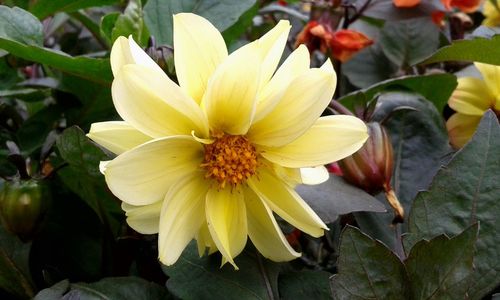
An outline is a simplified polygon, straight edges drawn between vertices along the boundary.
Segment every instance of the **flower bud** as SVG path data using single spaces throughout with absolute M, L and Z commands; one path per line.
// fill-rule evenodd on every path
M 2 222 L 5 228 L 9 231 L 19 236 L 24 239 L 31 237 L 35 232 L 43 217 L 47 209 L 50 198 L 50 193 L 48 188 L 43 182 L 33 179 L 28 180 L 20 180 L 4 182 L 3 188 L 0 194 L 0 210 Z
M 398 223 L 403 222 L 404 211 L 395 194 L 390 184 L 393 170 L 393 150 L 389 135 L 383 126 L 375 122 L 367 123 L 370 136 L 362 148 L 352 155 L 338 162 L 343 174 L 344 179 L 348 182 L 362 189 L 371 194 L 376 194 L 384 190 L 389 203 L 394 210 L 395 216 L 393 223 Z

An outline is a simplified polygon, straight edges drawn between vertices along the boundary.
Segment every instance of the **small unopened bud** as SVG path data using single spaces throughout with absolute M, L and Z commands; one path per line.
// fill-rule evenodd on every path
M 372 122 L 367 124 L 370 136 L 362 148 L 352 155 L 338 162 L 343 174 L 344 179 L 348 182 L 362 189 L 371 194 L 375 194 L 384 191 L 387 199 L 394 211 L 395 217 L 392 223 L 399 223 L 403 222 L 404 216 L 404 211 L 395 194 L 390 184 L 392 176 L 393 166 L 393 150 L 389 135 L 383 126 L 376 122 Z

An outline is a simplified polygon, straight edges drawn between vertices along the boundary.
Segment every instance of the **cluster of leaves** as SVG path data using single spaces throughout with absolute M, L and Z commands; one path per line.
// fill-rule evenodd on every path
M 358 103 L 377 99 L 378 103 L 373 119 L 382 120 L 391 115 L 385 123 L 392 139 L 395 156 L 392 184 L 408 215 L 405 225 L 390 226 L 392 216 L 380 195 L 372 196 L 334 176 L 319 186 L 299 186 L 298 191 L 331 229 L 324 238 L 318 239 L 299 234 L 284 226 L 291 244 L 304 254 L 301 258 L 289 263 L 275 263 L 261 257 L 250 244 L 236 260 L 240 270 L 220 266 L 218 254 L 199 259 L 195 245 L 190 245 L 173 267 L 161 266 L 157 260 L 156 237 L 138 234 L 128 227 L 119 202 L 107 188 L 99 169 L 99 162 L 113 157 L 88 140 L 84 134 L 93 122 L 117 119 L 110 93 L 112 77 L 109 61 L 110 46 L 119 35 L 133 36 L 174 80 L 172 58 L 172 13 L 194 12 L 210 20 L 221 32 L 230 50 L 261 35 L 280 18 L 288 18 L 298 30 L 308 19 L 300 1 L 289 1 L 287 6 L 270 1 L 242 0 L 123 1 L 115 0 L 73 1 L 69 0 L 7 0 L 0 7 L 0 171 L 2 187 L 19 174 L 15 166 L 24 166 L 29 174 L 48 185 L 52 196 L 36 229 L 28 235 L 18 236 L 8 231 L 5 221 L 0 227 L 0 298 L 35 299 L 81 298 L 86 299 L 196 299 L 200 298 L 307 299 L 481 299 L 493 293 L 500 284 L 500 224 L 495 217 L 500 208 L 498 171 L 500 167 L 500 127 L 493 111 L 486 113 L 470 143 L 455 153 L 449 146 L 443 115 L 447 110 L 446 103 L 457 84 L 455 75 L 445 73 L 465 67 L 464 61 L 476 61 L 500 65 L 500 36 L 492 29 L 478 27 L 468 39 L 452 41 L 449 34 L 432 23 L 429 14 L 439 1 L 429 1 L 414 9 L 396 9 L 390 0 L 356 0 L 350 5 L 363 15 L 350 25 L 375 37 L 376 43 L 357 54 L 340 68 L 338 101 L 350 109 Z M 413 108 L 403 112 L 391 114 L 398 107 Z

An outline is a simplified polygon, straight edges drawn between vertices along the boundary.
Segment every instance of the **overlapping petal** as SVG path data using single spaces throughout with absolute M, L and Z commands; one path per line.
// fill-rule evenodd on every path
M 106 164 L 104 171 L 105 178 L 108 186 L 115 196 L 132 205 L 140 206 L 154 203 L 164 198 L 169 188 L 181 178 L 193 172 L 199 168 L 203 155 L 203 147 L 190 136 L 174 136 L 151 141 L 120 155 L 110 162 Z
M 200 103 L 208 84 L 209 79 L 219 64 L 221 64 L 228 55 L 225 43 L 219 31 L 209 22 L 205 19 L 194 14 L 186 13 L 174 14 L 174 45 L 175 49 L 174 58 L 177 77 L 180 85 L 194 100 Z
M 300 256 L 288 243 L 274 217 L 271 210 L 252 190 L 247 188 L 245 191 L 245 202 L 247 210 L 248 222 L 248 234 L 250 238 L 255 246 L 263 256 L 277 262 L 288 261 Z
M 500 66 L 489 64 L 480 63 L 476 62 L 475 65 L 480 72 L 486 85 L 495 98 L 496 99 L 500 98 Z
M 205 221 L 204 211 L 205 199 L 209 186 L 201 174 L 196 173 L 187 176 L 172 186 L 165 198 L 161 210 L 159 240 L 159 258 L 161 262 L 167 265 L 171 265 L 176 262 L 184 249 L 195 236 Z
M 292 80 L 279 102 L 272 111 L 259 121 L 253 124 L 248 134 L 249 138 L 256 144 L 272 147 L 277 147 L 285 145 L 296 139 L 311 127 L 321 114 L 330 101 L 334 93 L 336 84 L 336 76 L 329 59 L 321 69 L 311 69 L 304 72 Z
M 139 131 L 125 122 L 121 121 L 111 121 L 107 122 L 93 123 L 87 136 L 95 142 L 112 152 L 118 155 L 139 145 L 151 140 L 152 138 Z
M 351 116 L 341 115 L 321 117 L 316 122 L 307 132 L 297 139 L 283 147 L 262 147 L 262 156 L 275 163 L 286 167 L 295 168 L 308 167 L 320 165 L 339 160 L 356 152 L 364 143 L 368 137 L 368 133 L 366 125 L 359 119 Z
M 253 43 L 237 50 L 230 55 L 217 69 L 210 80 L 209 85 L 203 99 L 203 104 L 207 114 L 211 128 L 215 131 L 222 131 L 234 135 L 241 135 L 245 134 L 250 126 L 255 110 L 262 61 L 258 51 L 257 44 Z
M 155 234 L 159 232 L 159 226 L 160 214 L 163 201 L 161 200 L 152 204 L 141 206 L 135 206 L 122 202 L 121 208 L 125 211 L 128 225 L 136 231 L 143 234 Z
M 247 219 L 246 210 L 243 193 L 238 190 L 233 190 L 229 187 L 219 190 L 215 189 L 210 189 L 206 198 L 206 218 L 211 236 L 224 258 L 223 261 L 230 262 L 237 270 L 238 268 L 234 262 L 233 258 L 237 256 L 244 248 L 247 238 Z
M 258 176 L 255 176 L 248 180 L 248 184 L 257 195 L 275 212 L 286 221 L 302 231 L 306 232 L 312 236 L 317 237 L 321 236 L 327 227 L 316 214 L 294 190 L 290 186 L 285 184 L 269 169 L 263 167 L 258 170 Z
M 464 146 L 470 139 L 473 135 L 481 119 L 481 115 L 468 115 L 457 113 L 450 117 L 447 121 L 446 125 L 452 146 L 456 148 L 460 148 Z
M 129 39 L 121 36 L 116 39 L 116 40 L 112 48 L 110 58 L 111 68 L 114 76 L 116 77 L 119 72 L 120 72 L 122 67 L 128 64 L 136 64 L 148 67 L 155 71 L 161 74 L 163 73 L 162 69 L 140 48 L 130 35 Z
M 159 137 L 182 134 L 190 134 L 193 129 L 198 136 L 204 137 L 208 135 L 208 126 L 206 118 L 201 110 L 195 102 L 190 98 L 173 82 L 164 74 L 160 74 L 147 67 L 140 65 L 127 65 L 122 67 L 112 84 L 112 92 L 113 100 L 116 110 L 125 121 L 139 130 L 152 137 Z
M 198 232 L 196 236 L 198 251 L 200 257 L 202 257 L 205 253 L 208 247 L 208 254 L 211 254 L 217 251 L 217 247 L 210 234 L 210 232 L 208 228 L 207 222 L 204 222 Z
M 482 115 L 492 104 L 495 101 L 494 96 L 485 82 L 477 78 L 470 77 L 458 78 L 458 85 L 448 102 L 449 106 L 456 111 L 463 114 L 472 115 Z

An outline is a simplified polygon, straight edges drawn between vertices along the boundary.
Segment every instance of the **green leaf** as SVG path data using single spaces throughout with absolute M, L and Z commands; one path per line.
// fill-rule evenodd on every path
M 394 151 L 394 168 L 392 180 L 392 186 L 407 215 L 412 202 L 418 191 L 426 189 L 429 185 L 446 155 L 451 152 L 448 141 L 448 137 L 444 122 L 440 114 L 436 109 L 434 105 L 417 94 L 391 92 L 380 95 L 378 105 L 373 117 L 376 120 L 381 120 L 397 107 L 404 106 L 415 108 L 416 111 L 401 112 L 392 116 L 385 124 L 390 136 Z M 379 239 L 392 248 L 394 247 L 394 229 L 389 226 L 392 218 L 392 210 L 384 214 L 362 213 L 355 213 L 357 222 L 363 231 L 373 237 Z
M 31 153 L 41 147 L 45 141 L 49 132 L 53 130 L 58 125 L 58 121 L 62 118 L 63 109 L 56 105 L 51 105 L 46 107 L 45 107 L 27 119 L 16 133 L 19 145 L 22 151 L 26 153 Z
M 106 38 L 106 39 L 111 45 L 112 41 L 112 32 L 114 28 L 116 22 L 118 18 L 121 14 L 118 12 L 113 12 L 108 14 L 107 14 L 101 18 L 100 29 L 101 35 Z
M 375 1 L 365 0 L 361 0 L 354 3 L 358 11 L 369 2 L 366 8 L 363 12 L 363 15 L 366 16 L 383 20 L 397 21 L 400 20 L 407 20 L 420 17 L 425 17 L 431 15 L 432 12 L 443 9 L 440 1 L 424 1 L 415 6 L 410 9 L 406 8 L 398 8 L 394 5 L 393 0 L 379 0 Z
M 455 41 L 449 46 L 443 47 L 422 62 L 422 64 L 427 64 L 446 61 L 473 61 L 496 65 L 500 65 L 500 35 L 495 35 L 490 38 L 477 37 L 469 40 L 461 40 Z
M 16 237 L 7 232 L 0 223 L 0 288 L 19 298 L 24 299 L 33 297 L 35 291 L 33 283 L 32 284 L 29 268 L 29 256 L 31 245 L 30 243 L 23 243 Z
M 167 282 L 167 286 L 170 292 L 182 299 L 199 299 L 206 298 L 209 294 L 212 299 L 231 299 L 235 298 L 242 299 L 278 299 L 277 293 L 278 275 L 280 266 L 265 259 L 255 252 L 247 249 L 242 253 L 236 257 L 235 262 L 241 270 L 236 270 L 231 266 L 227 264 L 221 268 L 220 263 L 221 259 L 219 255 L 212 255 L 199 258 L 195 243 L 191 243 L 184 251 L 182 255 L 176 263 L 170 267 L 163 266 L 163 271 L 170 277 Z
M 256 2 L 255 0 L 242 0 L 238 1 L 226 0 L 185 0 L 173 1 L 149 0 L 144 7 L 145 21 L 148 28 L 151 34 L 159 45 L 172 45 L 173 41 L 173 20 L 172 16 L 177 13 L 184 12 L 192 12 L 206 18 L 221 32 L 229 28 L 239 20 L 240 16 L 253 7 Z
M 35 296 L 34 300 L 49 300 L 62 298 L 67 299 L 109 300 L 138 300 L 142 299 L 146 300 L 155 300 L 172 299 L 165 288 L 155 283 L 147 281 L 141 278 L 135 277 L 109 277 L 94 283 L 71 283 L 67 280 L 62 281 L 49 288 L 42 290 Z
M 500 284 L 500 222 L 498 222 L 498 211 L 500 211 L 498 170 L 500 169 L 500 128 L 497 117 L 493 112 L 489 111 L 484 116 L 472 140 L 456 153 L 447 166 L 440 169 L 428 191 L 419 193 L 413 204 L 409 219 L 409 233 L 405 239 L 405 248 L 410 249 L 419 239 L 430 238 L 443 233 L 453 236 L 472 225 L 479 221 L 481 228 L 476 246 L 477 250 L 474 258 L 475 272 L 471 280 L 472 284 L 468 293 L 470 299 L 480 299 L 494 288 Z
M 476 241 L 478 233 L 478 226 L 477 223 L 451 239 L 443 235 L 441 235 L 429 241 L 423 240 L 419 242 L 412 248 L 408 257 L 405 263 L 411 283 L 411 299 L 419 300 L 424 299 L 428 300 L 435 299 L 466 299 L 471 295 L 466 296 L 468 287 L 473 281 L 471 277 L 473 269 L 473 263 L 474 245 Z
M 415 18 L 408 20 L 394 22 L 386 21 L 380 33 L 379 42 L 384 53 L 394 64 L 400 67 L 406 68 L 413 65 L 432 54 L 439 46 L 439 29 L 428 16 L 423 18 Z
M 42 20 L 51 15 L 58 12 L 73 12 L 83 8 L 110 5 L 119 1 L 117 0 L 36 0 L 30 10 L 31 12 L 41 20 Z
M 323 271 L 304 270 L 299 272 L 295 271 L 281 273 L 278 279 L 279 286 L 280 298 L 285 300 L 290 299 L 331 299 L 331 293 L 329 283 L 330 273 Z
M 104 84 L 108 84 L 113 80 L 109 63 L 109 59 L 101 59 L 85 57 L 73 57 L 65 53 L 47 48 L 42 47 L 43 36 L 42 35 L 42 24 L 30 13 L 18 8 L 9 8 L 5 6 L 0 6 L 0 49 L 3 49 L 18 57 L 50 66 L 65 72 Z
M 149 38 L 147 33 L 147 29 L 144 24 L 144 19 L 141 2 L 140 0 L 130 0 L 123 14 L 119 15 L 117 18 L 111 33 L 111 41 L 114 42 L 119 36 L 123 36 L 127 37 L 131 34 L 136 42 L 140 45 L 146 45 Z
M 91 207 L 99 217 L 104 224 L 108 225 L 111 231 L 116 234 L 119 228 L 119 222 L 112 216 L 121 215 L 121 210 L 118 204 L 108 191 L 105 184 L 104 179 L 98 168 L 100 161 L 109 160 L 109 157 L 99 148 L 88 139 L 80 128 L 76 127 L 72 127 L 65 130 L 56 143 L 58 149 L 61 156 L 69 165 L 69 166 L 59 170 L 58 174 L 63 182 L 75 193 Z
M 431 75 L 407 76 L 394 79 L 390 79 L 376 84 L 365 89 L 348 94 L 338 99 L 343 105 L 351 109 L 354 107 L 354 103 L 357 97 L 361 95 L 367 100 L 373 99 L 378 93 L 386 91 L 409 91 L 420 94 L 425 98 L 433 103 L 437 107 L 438 112 L 442 112 L 449 98 L 457 85 L 457 81 L 456 77 L 450 74 L 429 74 Z
M 372 196 L 360 189 L 346 183 L 341 177 L 331 175 L 329 180 L 322 184 L 313 186 L 303 185 L 298 186 L 296 190 L 301 196 L 311 207 L 325 223 L 332 223 L 341 215 L 353 212 L 360 211 L 385 212 L 386 210 L 384 205 Z
M 338 273 L 332 277 L 331 284 L 334 299 L 407 299 L 406 294 L 409 289 L 405 267 L 398 257 L 379 241 L 373 240 L 356 228 L 348 226 L 342 233 L 340 248 L 340 255 L 338 261 Z
M 43 46 L 43 28 L 41 23 L 34 16 L 23 10 L 17 7 L 11 8 L 1 5 L 0 6 L 0 38 L 8 38 L 16 42 L 28 45 L 37 46 Z

